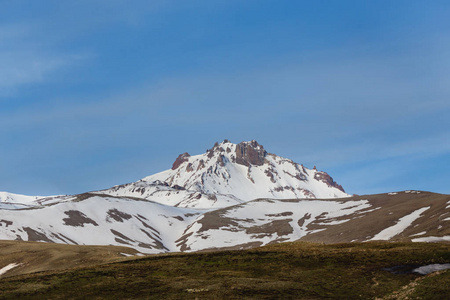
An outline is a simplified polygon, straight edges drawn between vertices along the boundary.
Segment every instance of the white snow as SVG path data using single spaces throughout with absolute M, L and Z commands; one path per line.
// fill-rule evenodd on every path
M 26 208 L 31 207 L 28 205 L 17 203 L 9 203 L 5 202 L 5 203 L 0 202 L 0 209 L 5 210 L 12 210 Z
M 213 152 L 187 157 L 185 161 L 174 170 L 170 169 L 144 178 L 137 182 L 122 186 L 117 186 L 107 190 L 97 192 L 117 196 L 142 198 L 169 205 L 180 207 L 202 208 L 207 209 L 225 207 L 260 198 L 288 199 L 299 198 L 316 198 L 320 199 L 342 197 L 349 197 L 349 195 L 334 187 L 330 186 L 326 183 L 317 179 L 322 173 L 314 169 L 308 169 L 288 159 L 270 154 L 266 155 L 264 164 L 260 166 L 256 165 L 246 166 L 233 162 L 237 145 L 227 142 L 223 142 L 216 147 Z M 175 190 L 174 185 L 185 188 Z
M 124 253 L 119 253 L 122 255 L 126 257 L 130 257 L 135 255 L 134 254 Z
M 0 276 L 4 274 L 8 271 L 22 264 L 18 263 L 12 263 L 0 269 Z
M 410 214 L 403 217 L 398 220 L 396 224 L 383 230 L 377 234 L 371 239 L 369 240 L 388 240 L 404 231 L 405 229 L 411 225 L 414 221 L 420 217 L 423 212 L 430 208 L 431 207 L 424 207 L 415 211 Z
M 19 210 L 11 210 L 4 219 L 13 221 L 5 230 L 0 230 L 0 239 L 11 240 L 19 239 L 28 240 L 28 233 L 23 229 L 28 227 L 45 236 L 53 242 L 59 243 L 97 245 L 117 245 L 133 247 L 143 253 L 159 253 L 169 251 L 179 251 L 175 244 L 175 240 L 179 238 L 181 233 L 185 230 L 187 225 L 193 222 L 198 217 L 199 212 L 193 209 L 172 207 L 149 201 L 140 201 L 123 198 L 101 197 L 95 196 L 85 200 L 76 202 L 63 202 L 35 209 Z M 67 212 L 72 210 L 80 212 L 97 224 L 86 223 L 81 226 L 72 226 L 65 224 L 64 219 L 69 219 Z M 111 210 L 116 210 L 130 217 L 121 221 L 115 221 L 110 215 Z M 117 236 L 114 232 L 120 233 L 128 239 Z M 160 248 L 158 243 L 163 244 L 167 249 Z M 144 243 L 152 247 L 149 249 Z
M 387 194 L 389 195 L 397 195 L 399 193 L 393 192 L 389 193 Z
M 17 203 L 26 204 L 31 203 L 41 198 L 45 198 L 42 196 L 28 196 L 5 192 L 0 192 L 0 202 L 13 203 Z
M 377 207 L 372 209 L 367 210 L 363 210 L 356 213 L 357 214 L 365 214 L 375 211 L 379 209 L 381 209 L 381 207 Z M 357 216 L 359 217 L 355 217 L 358 218 L 363 217 L 361 216 Z
M 317 221 L 321 221 L 318 225 L 326 226 L 346 222 L 351 218 L 336 220 L 336 218 L 345 217 L 361 210 L 371 207 L 367 200 L 348 201 L 301 200 L 294 202 L 290 202 L 279 200 L 271 200 L 267 199 L 248 202 L 230 209 L 223 214 L 223 217 L 228 217 L 237 225 L 231 224 L 222 227 L 218 229 L 210 229 L 206 231 L 198 232 L 202 225 L 196 222 L 185 234 L 193 233 L 187 239 L 187 245 L 193 251 L 215 247 L 221 247 L 236 246 L 242 244 L 253 242 L 259 242 L 263 245 L 267 244 L 278 239 L 282 239 L 286 241 L 294 241 L 314 231 L 307 228 L 311 222 Z M 278 221 L 287 222 L 292 229 L 292 233 L 281 235 L 277 233 L 261 234 L 258 229 L 256 233 L 248 233 L 247 229 L 262 226 L 269 226 L 274 221 Z M 321 229 L 316 229 L 314 232 L 325 230 L 326 228 Z M 299 220 L 303 221 L 299 225 Z
M 424 275 L 430 274 L 430 273 L 443 270 L 450 269 L 450 264 L 432 264 L 430 265 L 422 266 L 413 270 L 413 272 L 415 272 Z
M 427 236 L 429 237 L 425 237 L 412 239 L 413 242 L 435 242 L 450 241 L 450 236 L 434 237 L 436 236 Z
M 416 193 L 414 194 L 420 194 L 420 191 L 412 190 L 408 190 L 404 192 L 407 193 L 414 193 L 412 194 Z
M 412 236 L 410 237 L 414 236 L 418 236 L 423 235 L 427 233 L 428 232 L 424 231 L 419 233 L 417 233 L 409 236 Z

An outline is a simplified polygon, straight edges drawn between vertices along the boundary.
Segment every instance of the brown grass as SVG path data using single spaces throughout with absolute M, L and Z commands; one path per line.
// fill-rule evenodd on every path
M 35 242 L 5 241 L 0 241 L 0 269 L 12 263 L 20 263 L 20 265 L 0 276 L 0 278 L 24 274 L 53 270 L 63 270 L 78 267 L 85 267 L 124 260 L 125 256 L 120 253 L 125 253 L 134 255 L 138 252 L 134 249 L 125 247 L 107 246 L 82 246 L 59 244 Z
M 5 299 L 362 299 L 389 298 L 406 290 L 409 299 L 444 299 L 450 292 L 450 272 L 446 271 L 426 276 L 415 274 L 394 274 L 382 269 L 399 265 L 415 266 L 436 263 L 450 263 L 450 246 L 445 244 L 401 243 L 362 243 L 326 245 L 302 242 L 277 244 L 250 250 L 206 252 L 202 253 L 156 255 L 115 263 L 98 265 L 55 272 L 45 272 L 11 277 L 0 280 L 0 298 Z

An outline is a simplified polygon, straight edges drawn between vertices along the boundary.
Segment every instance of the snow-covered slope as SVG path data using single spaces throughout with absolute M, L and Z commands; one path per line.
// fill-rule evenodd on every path
M 408 241 L 430 237 L 434 238 L 439 237 L 443 242 L 450 237 L 449 217 L 450 213 L 450 196 L 422 192 L 414 193 L 401 192 L 394 195 L 385 194 L 332 199 L 258 199 L 220 209 L 203 209 L 175 207 L 146 200 L 87 193 L 71 197 L 59 202 L 51 202 L 20 209 L 0 210 L 0 240 L 19 240 L 74 244 L 99 245 L 116 245 L 132 247 L 143 253 L 153 253 L 187 251 L 197 251 L 207 249 L 240 249 L 260 246 L 277 242 L 301 240 L 329 243 L 380 240 Z
M 140 201 L 135 199 L 119 198 L 108 196 L 101 196 L 93 194 L 82 194 L 65 201 L 37 206 L 33 208 L 11 210 L 0 217 L 0 239 L 50 242 L 72 244 L 103 245 L 116 245 L 129 246 L 146 253 L 156 253 L 170 251 L 177 251 L 175 240 L 179 238 L 179 233 L 184 231 L 187 224 L 193 221 L 200 213 L 191 209 L 168 206 L 148 201 Z
M 197 219 L 184 233 L 180 240 L 181 250 L 196 251 L 209 248 L 244 248 L 252 246 L 260 246 L 275 242 L 294 241 L 321 229 L 311 230 L 308 225 L 320 219 L 323 224 L 332 225 L 331 220 L 341 217 L 353 218 L 355 212 L 361 212 L 372 207 L 367 200 L 351 201 L 297 200 L 285 201 L 281 200 L 259 199 L 239 205 L 210 212 Z
M 25 204 L 30 203 L 44 197 L 40 196 L 29 196 L 16 194 L 5 192 L 0 192 L 0 203 L 18 203 Z
M 289 199 L 296 198 L 325 198 L 348 197 L 343 188 L 334 182 L 328 174 L 315 169 L 309 169 L 288 159 L 267 153 L 263 147 L 255 141 L 245 142 L 234 144 L 226 140 L 221 143 L 217 143 L 207 153 L 194 156 L 185 153 L 180 155 L 169 170 L 144 178 L 140 181 L 101 191 L 99 193 L 117 196 L 141 198 L 173 206 L 199 208 L 218 208 L 241 203 L 259 198 Z
M 261 245 L 276 241 L 296 240 L 314 231 L 308 230 L 308 224 L 320 216 L 321 220 L 350 215 L 355 212 L 370 208 L 368 202 L 363 200 L 348 201 L 301 200 L 295 201 L 257 200 L 231 207 L 209 212 L 197 209 L 175 207 L 144 200 L 129 199 L 88 193 L 77 196 L 68 201 L 44 205 L 33 208 L 12 210 L 0 220 L 0 239 L 50 242 L 72 244 L 103 245 L 117 245 L 133 247 L 143 253 L 152 253 L 201 250 L 211 248 L 233 247 L 239 245 L 257 242 Z M 301 225 L 298 221 L 302 218 L 306 220 Z M 280 226 L 288 230 L 280 230 Z

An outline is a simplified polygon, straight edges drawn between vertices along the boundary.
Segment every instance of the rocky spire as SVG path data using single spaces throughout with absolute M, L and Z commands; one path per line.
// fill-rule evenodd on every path
M 188 161 L 188 159 L 190 156 L 190 154 L 186 152 L 184 153 L 179 155 L 173 164 L 172 169 L 172 170 L 176 170 L 182 163 Z
M 327 173 L 322 171 L 318 171 L 316 174 L 315 172 L 314 179 L 321 181 L 327 184 L 329 187 L 333 187 L 338 189 L 343 192 L 345 192 L 344 188 L 340 185 L 335 182 L 331 176 Z
M 258 144 L 258 141 L 253 140 L 249 142 L 242 142 L 236 145 L 236 163 L 247 166 L 252 165 L 256 165 L 260 166 L 264 164 L 264 159 L 267 154 L 262 145 Z

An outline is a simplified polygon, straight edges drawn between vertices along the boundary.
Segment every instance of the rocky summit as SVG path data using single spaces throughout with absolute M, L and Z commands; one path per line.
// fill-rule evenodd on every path
M 294 199 L 303 198 L 311 199 L 318 198 L 325 198 L 348 197 L 343 188 L 339 185 L 325 172 L 307 168 L 291 160 L 267 152 L 264 147 L 255 141 L 243 142 L 236 145 L 225 139 L 221 144 L 217 143 L 203 154 L 192 156 L 188 153 L 180 154 L 173 164 L 171 169 L 145 178 L 136 182 L 101 191 L 99 193 L 116 196 L 125 196 L 141 198 L 178 207 L 203 208 L 218 208 L 241 203 L 258 198 Z

